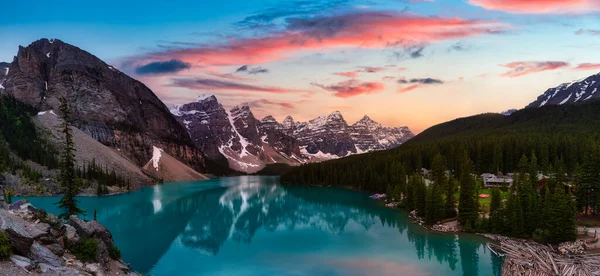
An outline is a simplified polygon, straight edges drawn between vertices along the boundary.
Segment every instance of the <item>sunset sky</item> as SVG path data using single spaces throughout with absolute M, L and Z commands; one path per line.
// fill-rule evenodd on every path
M 215 94 L 226 107 L 248 102 L 258 119 L 271 114 L 280 121 L 289 114 L 297 120 L 307 120 L 339 109 L 350 124 L 366 115 L 387 126 L 407 125 L 417 133 L 435 124 L 456 118 L 486 112 L 500 112 L 507 109 L 524 107 L 549 88 L 600 72 L 600 0 L 345 0 L 323 1 L 302 0 L 282 1 L 267 0 L 195 1 L 95 1 L 31 1 L 26 4 L 12 1 L 0 5 L 0 61 L 11 61 L 18 48 L 42 37 L 57 38 L 86 50 L 146 84 L 168 105 L 188 102 L 205 93 Z

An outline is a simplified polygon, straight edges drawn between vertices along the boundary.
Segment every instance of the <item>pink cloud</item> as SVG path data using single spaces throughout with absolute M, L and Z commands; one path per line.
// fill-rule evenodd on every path
M 381 80 L 385 82 L 389 82 L 395 79 L 395 77 L 391 76 L 383 76 Z
M 415 84 L 416 85 L 411 85 L 403 88 L 399 88 L 397 91 L 397 93 L 404 93 L 412 91 L 420 87 L 419 85 Z
M 582 63 L 578 65 L 573 69 L 578 70 L 600 70 L 600 63 L 595 64 L 593 63 Z
M 246 103 L 251 107 L 256 108 L 269 108 L 273 106 L 277 106 L 288 109 L 294 109 L 295 105 L 291 103 L 287 102 L 271 101 L 273 100 L 264 99 L 261 99 L 254 101 Z
M 600 0 L 470 0 L 469 3 L 473 5 L 482 7 L 489 10 L 496 10 L 510 13 L 525 14 L 559 14 L 582 13 L 600 12 Z
M 325 85 L 313 83 L 313 85 L 317 86 L 327 91 L 332 92 L 334 96 L 342 98 L 347 98 L 356 96 L 364 94 L 371 94 L 379 92 L 384 89 L 384 84 L 377 82 L 361 82 L 353 79 L 345 81 L 332 85 L 327 86 Z
M 507 72 L 500 75 L 503 77 L 520 77 L 525 75 L 547 71 L 555 70 L 569 66 L 569 63 L 560 61 L 551 61 L 533 62 L 529 62 L 521 61 L 519 62 L 512 62 L 501 66 L 511 69 Z
M 375 48 L 385 48 L 393 45 L 407 47 L 453 39 L 496 33 L 507 26 L 496 21 L 472 20 L 457 18 L 429 17 L 408 13 L 373 11 L 362 11 L 348 14 L 306 19 L 295 19 L 289 20 L 286 30 L 255 38 L 231 38 L 227 41 L 222 43 L 186 48 L 171 49 L 147 54 L 130 58 L 127 63 L 133 66 L 151 61 L 158 61 L 175 58 L 194 65 L 205 66 L 209 65 L 216 66 L 263 63 L 284 58 L 300 51 L 309 50 L 318 50 L 348 47 Z
M 335 75 L 351 78 L 356 78 L 358 76 L 358 72 L 354 71 L 349 71 L 351 72 L 340 72 L 332 73 Z
M 230 81 L 212 79 L 196 78 L 177 78 L 172 80 L 172 84 L 168 86 L 177 87 L 181 87 L 193 90 L 210 90 L 233 91 L 258 92 L 281 94 L 299 93 L 310 94 L 314 92 L 307 90 L 289 89 L 277 87 L 254 85 Z

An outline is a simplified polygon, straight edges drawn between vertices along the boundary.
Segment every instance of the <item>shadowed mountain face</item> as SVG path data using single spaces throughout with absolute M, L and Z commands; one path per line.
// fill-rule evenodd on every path
M 141 166 L 149 160 L 152 154 L 152 145 L 161 148 L 199 170 L 203 170 L 204 164 L 202 154 L 193 147 L 187 131 L 175 120 L 161 100 L 145 85 L 121 72 L 89 53 L 76 47 L 58 40 L 41 39 L 25 47 L 20 46 L 17 54 L 12 62 L 1 73 L 7 73 L 0 89 L 0 93 L 9 95 L 40 110 L 58 110 L 60 96 L 67 98 L 73 112 L 73 124 L 103 144 L 116 148 Z
M 107 197 L 80 198 L 82 207 L 88 210 L 96 209 L 99 221 L 110 230 L 126 261 L 130 263 L 136 271 L 153 275 L 235 274 L 235 271 L 251 271 L 256 274 L 288 274 L 294 269 L 302 274 L 322 275 L 332 271 L 337 275 L 346 275 L 355 273 L 385 275 L 387 270 L 377 267 L 356 267 L 352 265 L 372 262 L 393 266 L 395 272 L 404 271 L 410 275 L 463 275 L 457 266 L 459 261 L 469 273 L 465 275 L 474 275 L 479 271 L 490 271 L 494 258 L 491 254 L 479 251 L 482 243 L 470 237 L 457 239 L 453 236 L 433 234 L 408 221 L 406 213 L 396 209 L 386 208 L 363 193 L 349 190 L 278 185 L 277 177 L 238 177 L 209 180 L 204 182 L 182 182 L 144 188 L 133 193 Z M 58 211 L 55 204 L 57 197 L 39 198 L 30 198 L 32 203 L 53 213 Z M 385 262 L 389 259 L 403 259 L 403 263 Z M 436 258 L 426 258 L 425 253 L 433 254 Z M 299 261 L 306 265 L 297 267 Z

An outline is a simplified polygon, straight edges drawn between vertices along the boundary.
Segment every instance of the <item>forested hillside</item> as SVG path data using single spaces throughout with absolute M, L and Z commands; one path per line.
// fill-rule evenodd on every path
M 0 96 L 0 185 L 8 183 L 2 183 L 2 174 L 7 172 L 12 175 L 20 175 L 37 185 L 36 191 L 40 193 L 57 192 L 41 183 L 41 178 L 56 178 L 55 174 L 60 168 L 59 148 L 48 139 L 48 135 L 34 124 L 33 117 L 38 113 L 35 109 L 8 96 Z M 83 188 L 91 186 L 101 194 L 107 193 L 107 186 L 117 185 L 123 187 L 129 185 L 129 180 L 115 174 L 115 171 L 92 162 L 76 168 L 78 178 Z M 11 191 L 17 187 L 4 187 Z M 45 173 L 39 171 L 43 166 Z M 30 164 L 26 161 L 30 161 L 37 165 Z
M 473 162 L 475 173 L 516 172 L 521 155 L 528 156 L 533 153 L 537 156 L 539 167 L 543 172 L 550 172 L 560 159 L 564 164 L 567 172 L 571 175 L 585 158 L 597 148 L 600 134 L 600 100 L 576 105 L 552 106 L 524 109 L 507 116 L 496 114 L 484 114 L 458 119 L 429 128 L 405 144 L 395 149 L 344 158 L 317 164 L 309 164 L 296 168 L 281 177 L 284 182 L 321 184 L 358 187 L 374 191 L 384 191 L 389 183 L 393 183 L 399 171 L 413 172 L 421 168 L 430 168 L 434 155 L 441 154 L 445 158 L 447 166 L 458 177 L 459 157 L 465 151 Z

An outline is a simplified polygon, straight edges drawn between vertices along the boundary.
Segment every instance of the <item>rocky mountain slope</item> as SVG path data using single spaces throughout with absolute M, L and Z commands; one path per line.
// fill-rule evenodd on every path
M 535 100 L 535 101 L 531 103 L 526 107 L 540 107 L 548 105 L 559 105 L 576 103 L 580 103 L 588 100 L 600 98 L 600 93 L 597 92 L 600 90 L 600 73 L 587 77 L 586 78 L 569 83 L 565 83 L 553 88 L 549 89 Z
M 20 46 L 17 54 L 12 62 L 1 73 L 5 73 L 4 80 L 0 79 L 0 93 L 11 96 L 40 110 L 58 110 L 59 97 L 64 96 L 68 101 L 73 112 L 73 123 L 81 130 L 103 144 L 118 150 L 120 154 L 134 161 L 138 166 L 142 166 L 151 159 L 153 146 L 160 147 L 173 156 L 196 169 L 202 171 L 207 170 L 202 153 L 194 147 L 185 128 L 178 123 L 158 97 L 142 83 L 128 76 L 89 53 L 76 47 L 58 40 L 39 39 L 26 47 Z
M 291 116 L 286 117 L 280 124 L 273 116 L 267 116 L 260 120 L 256 119 L 248 106 L 242 105 L 226 110 L 214 95 L 202 95 L 193 102 L 175 106 L 170 110 L 188 130 L 194 144 L 198 147 L 210 158 L 227 164 L 234 169 L 251 173 L 260 170 L 267 164 L 282 163 L 292 165 L 328 160 L 361 153 L 393 148 L 403 143 L 415 135 L 406 127 L 385 127 L 366 116 L 353 125 L 349 125 L 338 110 L 326 116 L 322 116 L 306 122 L 295 122 Z
M 109 170 L 113 170 L 119 175 L 124 177 L 130 181 L 134 188 L 147 185 L 153 183 L 152 179 L 145 175 L 139 167 L 131 161 L 123 157 L 115 150 L 97 141 L 79 129 L 73 128 L 73 136 L 75 148 L 75 159 L 78 166 L 82 167 L 93 162 L 97 163 L 100 166 Z M 61 132 L 60 126 L 62 121 L 54 111 L 43 111 L 38 113 L 34 120 L 39 127 L 47 131 L 49 139 L 56 145 L 62 145 L 64 142 L 64 136 Z
M 166 153 L 161 149 L 153 146 L 153 157 L 143 168 L 145 172 L 157 179 L 159 179 L 165 182 L 189 181 L 196 180 L 206 180 L 208 177 L 197 172 L 184 164 L 175 158 Z

